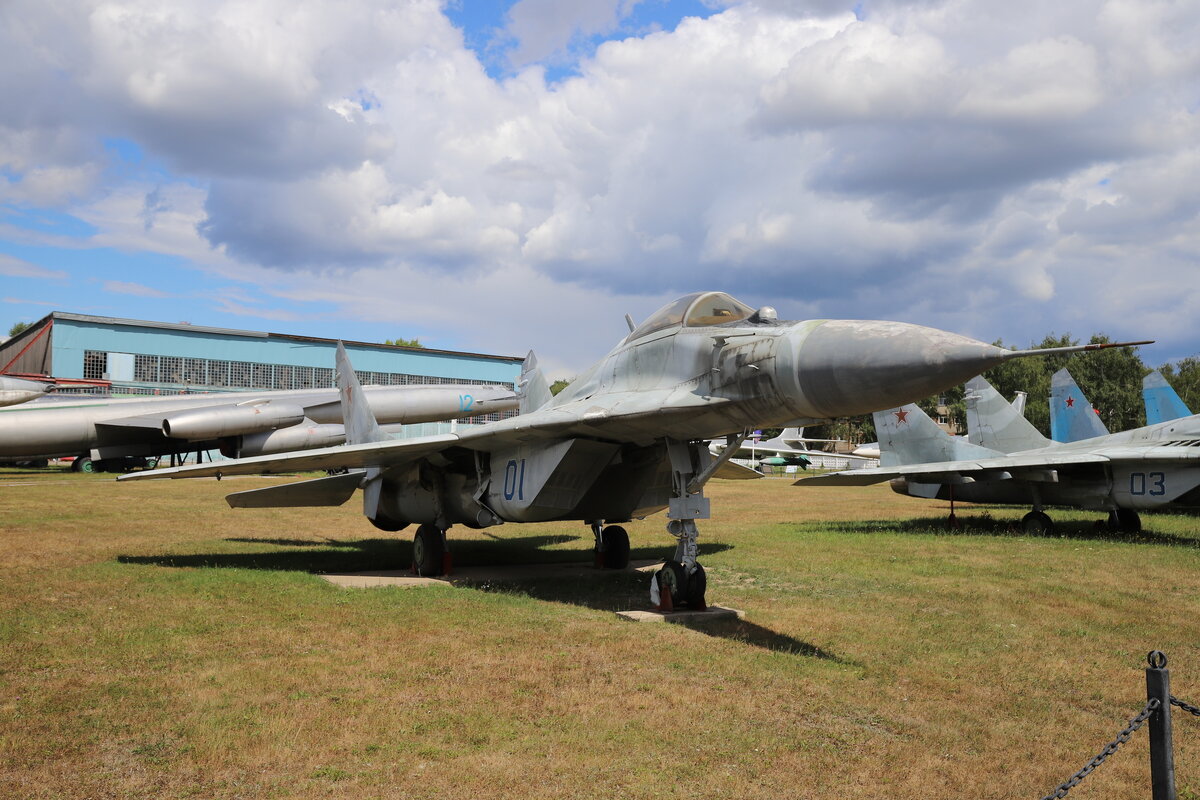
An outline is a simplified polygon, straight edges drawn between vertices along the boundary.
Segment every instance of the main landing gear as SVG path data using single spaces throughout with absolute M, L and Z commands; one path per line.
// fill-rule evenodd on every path
M 602 521 L 594 521 L 589 523 L 595 538 L 595 566 L 599 568 L 619 570 L 627 567 L 629 563 L 630 551 L 629 538 L 627 532 L 623 527 L 616 525 L 605 526 Z
M 437 576 L 450 573 L 451 567 L 451 557 L 447 547 L 445 530 L 431 524 L 422 524 L 418 528 L 414 537 L 412 565 L 413 571 L 420 576 Z
M 1130 509 L 1116 509 L 1110 511 L 1107 520 L 1095 522 L 1097 530 L 1105 530 L 1124 533 L 1139 533 L 1142 529 L 1141 520 L 1137 511 Z M 1053 535 L 1055 526 L 1051 518 L 1040 509 L 1036 509 L 1022 517 L 1021 528 L 1026 535 L 1035 536 Z

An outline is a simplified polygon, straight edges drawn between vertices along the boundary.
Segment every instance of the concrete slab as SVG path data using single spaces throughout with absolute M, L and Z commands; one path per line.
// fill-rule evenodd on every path
M 696 623 L 735 619 L 744 619 L 745 613 L 739 610 L 714 605 L 708 607 L 707 611 L 694 611 L 684 610 L 665 613 L 654 611 L 641 611 L 637 610 L 617 612 L 617 616 L 631 621 L 644 622 Z
M 611 574 L 611 571 L 596 569 L 591 561 L 543 564 L 466 566 L 455 567 L 450 575 L 436 578 L 414 576 L 409 570 L 393 570 L 373 571 L 343 574 L 325 574 L 320 577 L 333 584 L 346 588 L 368 588 L 386 586 L 413 588 L 428 586 L 467 586 L 485 583 L 499 583 L 530 580 L 570 578 L 584 580 Z M 643 571 L 648 567 L 657 568 L 662 562 L 643 560 L 630 563 L 630 569 Z

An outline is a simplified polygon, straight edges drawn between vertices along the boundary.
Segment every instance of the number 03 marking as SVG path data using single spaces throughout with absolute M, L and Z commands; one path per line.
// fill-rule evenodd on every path
M 1143 495 L 1160 496 L 1165 495 L 1165 473 L 1159 472 L 1142 473 L 1141 472 L 1130 473 L 1130 483 L 1129 494 L 1134 495 Z

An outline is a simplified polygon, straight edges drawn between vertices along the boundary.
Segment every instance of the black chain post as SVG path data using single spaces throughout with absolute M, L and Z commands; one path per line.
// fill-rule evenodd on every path
M 1146 671 L 1147 701 L 1158 700 L 1159 705 L 1149 717 L 1150 759 L 1152 787 L 1152 800 L 1177 800 L 1174 773 L 1169 672 L 1166 668 L 1167 658 L 1163 652 L 1155 650 L 1148 654 L 1148 667 Z

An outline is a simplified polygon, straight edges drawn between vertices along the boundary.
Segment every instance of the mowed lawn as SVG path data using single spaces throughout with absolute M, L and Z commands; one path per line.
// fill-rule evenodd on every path
M 336 509 L 230 510 L 221 497 L 280 479 L 115 483 L 110 476 L 6 470 L 0 478 L 0 798 L 280 798 L 1040 798 L 1082 766 L 1143 706 L 1145 653 L 1155 647 L 1169 654 L 1174 694 L 1200 705 L 1200 516 L 1145 516 L 1146 533 L 1133 538 L 1096 531 L 1093 513 L 1055 511 L 1059 536 L 1029 539 L 1013 529 L 1025 509 L 959 507 L 960 529 L 945 529 L 946 504 L 899 497 L 886 488 L 802 490 L 783 480 L 710 484 L 715 518 L 701 523 L 710 602 L 743 609 L 745 623 L 698 627 L 626 623 L 613 610 L 648 606 L 648 577 L 633 571 L 469 588 L 337 589 L 315 573 L 391 568 L 408 563 L 412 530 L 383 535 L 361 518 L 356 500 Z M 590 560 L 592 535 L 578 522 L 451 531 L 457 564 Z M 1150 796 L 1145 729 L 1069 795 L 1073 798 L 1144 798 Z M 1200 719 L 1175 712 L 1176 764 L 1182 798 L 1200 794 Z M 661 515 L 628 525 L 636 558 L 662 557 L 673 547 Z

